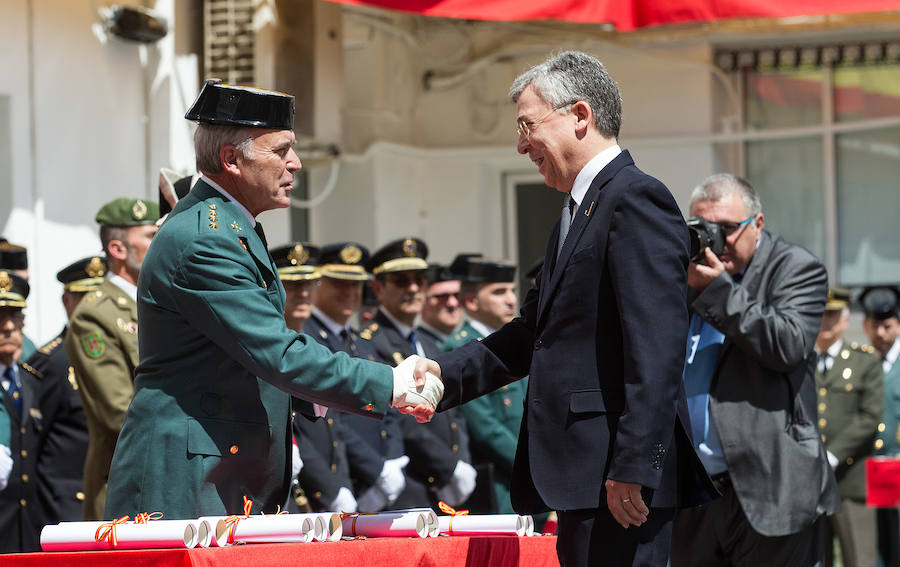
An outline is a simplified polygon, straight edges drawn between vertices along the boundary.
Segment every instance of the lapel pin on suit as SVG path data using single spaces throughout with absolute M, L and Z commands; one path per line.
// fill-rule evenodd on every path
M 589 209 L 584 212 L 584 214 L 587 218 L 588 217 L 591 215 L 594 204 L 594 202 L 593 200 L 590 204 Z

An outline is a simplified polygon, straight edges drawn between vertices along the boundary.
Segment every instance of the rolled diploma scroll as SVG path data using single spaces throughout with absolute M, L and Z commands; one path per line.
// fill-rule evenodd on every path
M 193 520 L 153 520 L 146 524 L 122 523 L 115 526 L 117 544 L 114 549 L 188 548 L 193 548 L 198 544 L 199 532 L 203 523 Z M 64 522 L 57 525 L 45 525 L 41 533 L 41 546 L 43 551 L 76 551 L 107 550 L 113 548 L 108 539 L 96 540 L 97 530 L 109 522 Z M 208 522 L 205 526 L 207 538 L 210 531 Z
M 309 542 L 313 540 L 314 524 L 313 514 L 282 514 L 280 515 L 254 516 L 242 519 L 231 528 L 225 524 L 225 520 L 221 520 L 217 526 L 217 540 L 221 546 L 222 537 L 227 538 L 227 529 L 233 529 L 232 541 L 237 542 L 254 543 L 303 542 Z
M 409 508 L 405 509 L 391 510 L 391 512 L 417 512 L 425 515 L 426 525 L 428 529 L 428 537 L 438 537 L 440 534 L 440 527 L 437 515 L 432 508 Z
M 487 535 L 497 535 L 502 534 L 524 536 L 526 532 L 525 519 L 521 516 L 510 514 L 500 514 L 496 515 L 475 515 L 439 516 L 440 529 L 442 534 L 458 536 Z
M 532 515 L 525 515 L 527 516 L 522 516 L 525 521 L 525 536 L 531 537 L 535 535 L 534 528 L 534 521 Z
M 320 541 L 341 541 L 343 530 L 340 515 L 335 513 L 319 513 L 318 516 L 324 528 L 324 539 L 317 539 Z
M 353 537 L 357 536 L 374 537 L 428 537 L 429 531 L 425 514 L 421 512 L 390 511 L 376 514 L 353 514 L 342 519 L 343 535 Z
M 230 516 L 207 516 L 198 518 L 198 521 L 205 521 L 211 526 L 209 547 L 222 547 L 228 545 L 227 538 L 227 530 L 224 525 L 224 520 Z M 223 526 L 220 526 L 220 522 L 223 522 Z

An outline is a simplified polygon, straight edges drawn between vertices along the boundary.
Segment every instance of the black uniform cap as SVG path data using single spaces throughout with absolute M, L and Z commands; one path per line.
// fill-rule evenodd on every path
M 280 92 L 227 84 L 223 84 L 220 79 L 209 79 L 204 84 L 196 100 L 185 115 L 186 119 L 203 123 L 237 126 L 265 128 L 281 130 L 293 130 L 294 97 Z
M 105 258 L 98 256 L 93 256 L 80 259 L 65 267 L 58 272 L 56 276 L 57 280 L 64 285 L 65 292 L 86 292 L 95 291 L 103 281 L 108 269 L 107 263 Z
M 508 260 L 497 258 L 489 258 L 472 254 L 461 254 L 456 257 L 451 265 L 451 271 L 460 275 L 463 281 L 469 283 L 509 283 L 515 280 L 516 265 Z
M 366 281 L 370 278 L 365 266 L 369 259 L 369 250 L 364 246 L 355 242 L 340 242 L 326 245 L 320 248 L 320 272 L 323 277 L 356 281 Z
M 11 270 L 23 270 L 28 268 L 27 255 L 27 248 L 10 243 L 4 239 L 0 244 L 0 268 Z
M 13 273 L 4 270 L 0 270 L 0 307 L 5 307 L 22 308 L 26 307 L 26 299 L 30 290 L 27 280 Z
M 370 271 L 376 276 L 383 273 L 413 270 L 425 270 L 428 266 L 426 260 L 428 253 L 428 247 L 422 240 L 414 237 L 407 237 L 390 242 L 375 252 L 369 264 Z
M 900 292 L 896 286 L 873 286 L 865 289 L 860 297 L 861 302 L 867 318 L 878 320 L 884 320 L 898 316 L 898 304 L 900 304 Z
M 276 265 L 279 276 L 283 281 L 312 280 L 322 277 L 318 268 L 320 251 L 317 246 L 304 242 L 296 242 L 270 249 L 270 253 Z

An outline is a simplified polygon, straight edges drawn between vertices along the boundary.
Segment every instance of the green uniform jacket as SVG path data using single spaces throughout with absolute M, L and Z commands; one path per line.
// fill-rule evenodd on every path
M 864 501 L 866 497 L 865 476 L 865 458 L 874 454 L 874 443 L 883 411 L 883 387 L 881 363 L 879 358 L 871 353 L 871 347 L 860 346 L 855 343 L 849 346 L 844 344 L 829 370 L 823 374 L 817 370 L 815 376 L 818 393 L 818 424 L 824 447 L 837 458 L 839 463 L 834 472 L 842 499 Z
M 528 381 L 528 376 L 460 406 L 468 424 L 471 450 L 475 464 L 493 463 L 493 484 L 498 507 L 497 514 L 515 514 L 511 502 L 509 484 L 518 442 Z M 485 338 L 467 321 L 460 331 L 447 339 L 444 345 L 445 350 L 451 350 L 471 341 Z
M 268 251 L 260 224 L 256 230 L 239 208 L 202 180 L 176 206 L 154 238 L 143 263 L 138 287 L 141 361 L 136 373 L 134 398 L 127 413 L 111 467 L 106 518 L 158 511 L 171 519 L 243 513 L 243 495 L 253 501 L 252 513 L 272 513 L 285 504 L 289 492 L 291 395 L 339 410 L 380 417 L 387 411 L 392 392 L 392 371 L 388 366 L 331 352 L 308 336 L 287 329 L 283 315 L 285 293 Z M 313 414 L 309 403 L 303 411 Z
M 11 438 L 11 423 L 6 409 L 0 404 L 0 445 L 10 448 Z
M 110 465 L 120 430 L 134 391 L 133 381 L 138 359 L 138 343 L 137 306 L 134 300 L 119 287 L 107 279 L 102 282 L 97 291 L 87 293 L 73 313 L 64 343 L 70 362 L 73 367 L 88 427 L 89 441 L 84 467 L 84 520 L 100 520 L 103 516 Z
M 900 455 L 900 358 L 884 376 L 884 406 L 883 423 L 884 427 L 880 427 L 879 439 L 880 443 L 876 442 L 879 454 L 896 457 Z

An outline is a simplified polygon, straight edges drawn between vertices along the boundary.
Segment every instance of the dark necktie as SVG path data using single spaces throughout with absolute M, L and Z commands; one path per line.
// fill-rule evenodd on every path
M 350 334 L 346 328 L 342 329 L 340 335 L 343 340 L 345 351 L 348 354 L 352 356 L 357 356 L 357 348 L 354 340 L 351 333 Z
M 265 235 L 263 228 L 261 223 L 257 222 L 254 229 L 256 233 L 259 237 L 263 244 L 266 249 L 268 249 L 267 241 Z
M 15 375 L 12 366 L 8 366 L 4 374 L 4 378 L 10 383 L 7 387 L 7 391 L 11 397 L 15 408 L 19 417 L 22 415 L 22 406 L 23 406 L 21 394 L 15 379 Z
M 413 354 L 417 354 L 419 353 L 417 336 L 415 330 L 411 330 L 408 336 L 408 339 L 412 347 Z
M 567 195 L 564 202 L 560 217 L 560 228 L 557 252 L 557 258 L 558 258 L 570 228 L 575 203 L 571 196 Z

